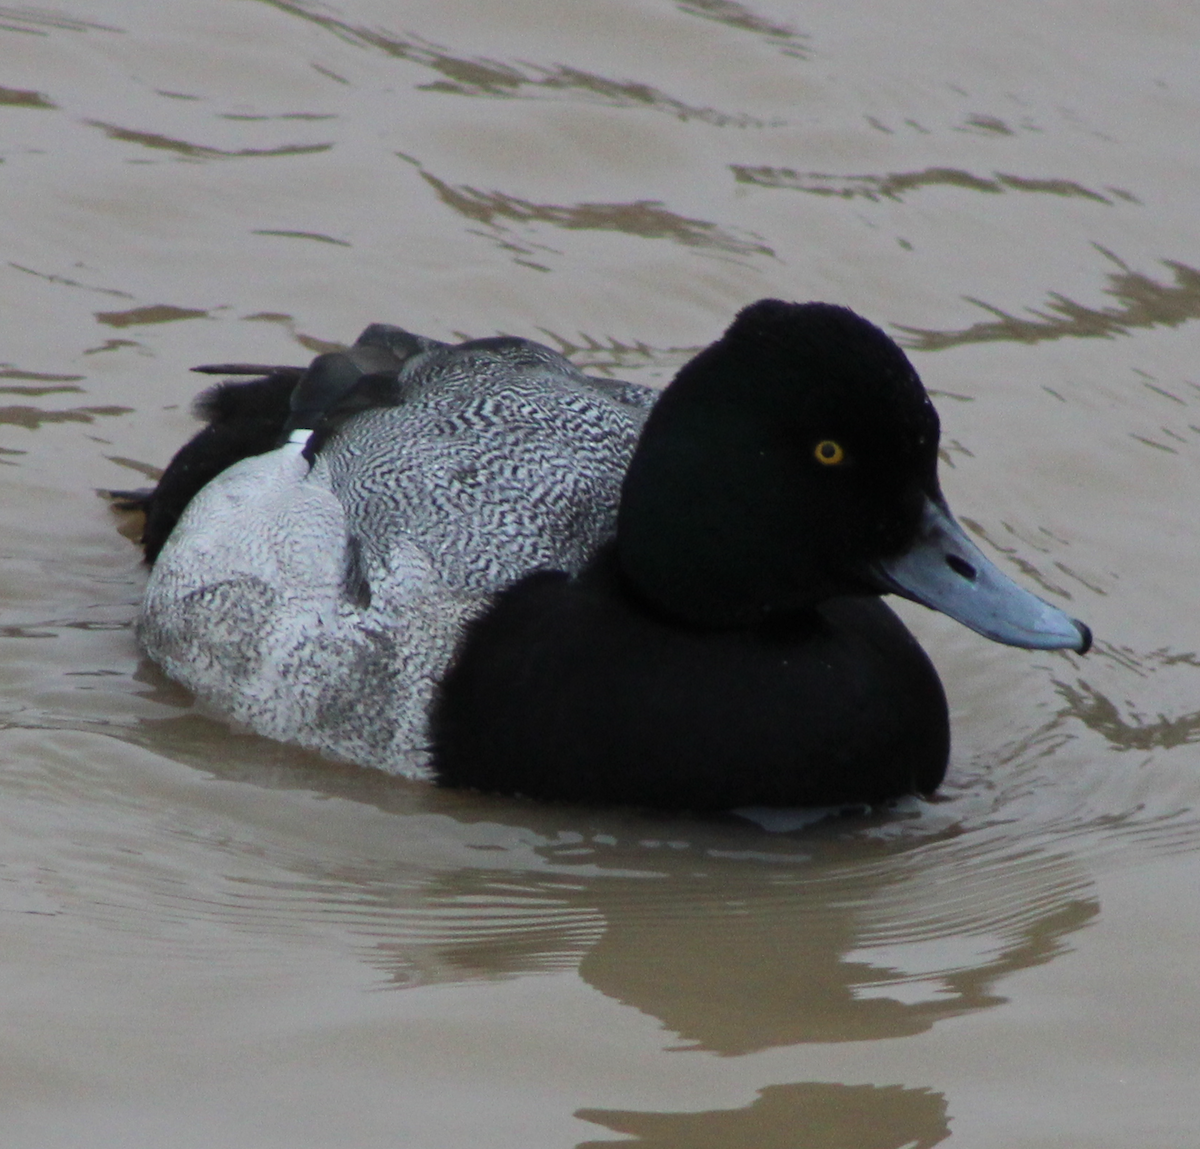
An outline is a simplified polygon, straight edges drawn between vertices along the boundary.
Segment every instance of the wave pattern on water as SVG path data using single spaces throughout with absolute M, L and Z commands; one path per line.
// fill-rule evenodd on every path
M 1065 338 L 1109 338 L 1155 327 L 1175 327 L 1200 318 L 1200 271 L 1179 261 L 1163 260 L 1163 265 L 1171 271 L 1171 280 L 1161 281 L 1128 267 L 1110 252 L 1100 249 L 1105 257 L 1119 265 L 1120 271 L 1107 273 L 1108 286 L 1102 292 L 1118 301 L 1116 307 L 1090 307 L 1054 292 L 1043 309 L 1030 309 L 1028 317 L 1011 314 L 976 298 L 963 297 L 968 302 L 998 317 L 993 321 L 980 323 L 958 331 L 940 331 L 901 325 L 897 328 L 908 336 L 906 345 L 918 351 L 935 351 L 963 345 L 1004 341 L 1032 344 Z
M 805 1130 L 808 1143 L 834 1149 L 930 1149 L 950 1137 L 947 1100 L 942 1093 L 924 1088 L 814 1082 L 775 1084 L 759 1090 L 753 1102 L 739 1109 L 711 1109 L 698 1112 L 655 1112 L 581 1108 L 574 1115 L 622 1135 L 621 1140 L 585 1141 L 575 1149 L 599 1149 L 625 1144 L 640 1149 L 679 1149 L 683 1147 L 718 1146 L 722 1149 L 795 1149 L 797 1130 Z
M 151 150 L 169 152 L 184 160 L 204 160 L 277 157 L 284 156 L 310 155 L 331 150 L 335 146 L 331 142 L 308 144 L 290 144 L 269 148 L 220 149 L 211 146 L 192 143 L 160 134 L 126 128 L 113 124 L 95 120 L 87 120 L 88 125 L 102 130 L 108 138 L 123 142 L 135 143 Z
M 44 95 L 34 90 L 20 89 L 14 89 L 0 86 L 0 106 L 48 109 L 56 109 L 56 105 Z
M 1110 205 L 1117 199 L 1133 203 L 1138 202 L 1132 194 L 1115 188 L 1105 188 L 1106 195 L 1068 179 L 1020 176 L 998 172 L 989 177 L 979 176 L 959 168 L 933 167 L 913 172 L 898 172 L 885 175 L 837 175 L 766 166 L 735 165 L 729 165 L 736 182 L 760 187 L 796 190 L 814 195 L 879 202 L 884 199 L 900 202 L 913 192 L 926 188 L 945 187 L 989 194 L 1001 194 L 1007 191 L 1047 194 L 1067 198 L 1079 198 Z
M 62 410 L 50 410 L 24 405 L 0 406 L 0 425 L 8 425 L 21 427 L 27 430 L 36 430 L 44 424 L 71 423 L 94 423 L 97 417 L 112 417 L 133 414 L 133 409 L 114 405 L 82 407 Z
M 786 24 L 774 21 L 756 14 L 748 7 L 733 0 L 675 0 L 676 7 L 683 13 L 696 16 L 719 23 L 735 30 L 752 32 L 778 47 L 783 54 L 799 59 L 807 59 L 809 55 L 809 37 Z
M 774 252 L 758 239 L 744 238 L 713 223 L 679 215 L 657 201 L 639 201 L 628 203 L 582 203 L 571 205 L 539 204 L 498 191 L 485 191 L 465 186 L 452 186 L 422 168 L 420 175 L 435 191 L 441 201 L 467 218 L 493 227 L 501 219 L 523 224 L 543 223 L 566 230 L 613 231 L 644 239 L 668 239 L 685 246 L 741 255 L 762 255 L 774 259 Z
M 776 126 L 783 121 L 767 122 L 746 114 L 721 112 L 714 108 L 695 106 L 667 95 L 652 84 L 629 80 L 613 80 L 566 64 L 542 65 L 527 62 L 513 63 L 478 57 L 460 57 L 447 48 L 414 35 L 402 36 L 382 30 L 356 25 L 327 14 L 295 0 L 261 0 L 279 10 L 318 25 L 347 43 L 380 51 L 389 56 L 433 70 L 440 78 L 420 86 L 422 90 L 465 96 L 512 98 L 546 98 L 564 94 L 616 107 L 645 108 L 665 112 L 683 121 L 695 120 L 719 127 L 757 127 Z
M 121 33 L 124 29 L 75 18 L 62 12 L 22 6 L 18 8 L 5 6 L 0 8 L 0 29 L 39 36 L 47 36 L 54 31 L 85 32 L 94 31 Z
M 1200 711 L 1174 716 L 1144 714 L 1133 708 L 1123 708 L 1094 687 L 1080 680 L 1076 686 L 1056 680 L 1055 687 L 1066 704 L 1063 713 L 1076 719 L 1100 735 L 1114 748 L 1120 750 L 1138 750 L 1171 749 L 1200 742 Z

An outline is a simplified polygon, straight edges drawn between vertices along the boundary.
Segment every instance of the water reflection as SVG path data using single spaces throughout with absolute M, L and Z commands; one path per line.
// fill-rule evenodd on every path
M 930 1090 L 888 1086 L 801 1083 L 769 1086 L 746 1108 L 692 1113 L 654 1113 L 580 1109 L 575 1116 L 637 1140 L 583 1141 L 576 1149 L 594 1149 L 619 1144 L 648 1149 L 795 1149 L 799 1145 L 819 1145 L 824 1149 L 928 1149 L 950 1136 L 945 1096 Z
M 96 320 L 103 325 L 116 328 L 171 322 L 189 319 L 209 317 L 209 312 L 201 309 L 185 308 L 164 304 L 157 304 L 120 311 L 95 313 Z
M 1200 710 L 1174 717 L 1160 713 L 1151 717 L 1135 712 L 1123 716 L 1118 704 L 1082 679 L 1073 684 L 1055 680 L 1055 689 L 1065 702 L 1064 715 L 1076 719 L 1100 735 L 1115 749 L 1145 751 L 1157 749 L 1168 749 L 1200 742 Z
M 31 275 L 50 283 L 80 289 L 105 295 L 128 299 L 135 298 L 132 294 L 118 289 L 91 284 L 87 284 L 71 278 L 52 273 L 44 272 L 9 261 L 8 266 L 27 275 Z
M 645 239 L 669 239 L 686 246 L 747 255 L 756 254 L 774 258 L 774 252 L 761 241 L 741 237 L 710 222 L 677 215 L 658 201 L 639 201 L 628 203 L 583 203 L 571 205 L 538 204 L 498 191 L 486 191 L 464 186 L 453 186 L 441 180 L 410 159 L 419 168 L 421 176 L 435 191 L 441 201 L 468 219 L 492 226 L 499 220 L 510 220 L 519 223 L 544 223 L 568 230 L 614 231 Z
M 48 410 L 26 405 L 0 406 L 0 425 L 18 426 L 28 430 L 36 430 L 45 424 L 70 423 L 93 423 L 97 417 L 112 417 L 133 414 L 133 408 L 113 405 L 107 406 L 92 406 L 61 410 Z
M 1099 912 L 1090 879 L 1073 860 L 1012 836 L 1003 816 L 996 832 L 965 827 L 927 804 L 831 820 L 795 834 L 767 834 L 736 819 L 711 821 L 539 805 L 407 784 L 276 748 L 278 765 L 259 764 L 251 755 L 262 740 L 231 738 L 228 775 L 274 788 L 315 790 L 382 809 L 395 819 L 390 862 L 286 858 L 287 876 L 238 885 L 238 912 L 305 914 L 341 920 L 363 943 L 363 955 L 395 988 L 570 969 L 606 996 L 656 1019 L 670 1031 L 672 1047 L 734 1056 L 798 1043 L 859 1041 L 919 1034 L 941 1020 L 1002 1003 L 996 984 L 1009 973 L 1048 962 Z M 192 740 L 209 771 L 215 759 L 202 720 L 188 716 L 140 724 L 139 738 L 176 759 Z
M 666 112 L 683 121 L 694 120 L 721 127 L 755 127 L 774 126 L 747 114 L 721 112 L 715 108 L 691 105 L 668 95 L 652 84 L 637 81 L 608 79 L 589 71 L 562 64 L 540 65 L 524 61 L 517 63 L 455 55 L 450 49 L 414 35 L 402 36 L 377 28 L 356 25 L 293 0 L 261 0 L 283 12 L 304 19 L 332 33 L 344 42 L 381 51 L 389 56 L 430 69 L 440 78 L 419 86 L 420 90 L 479 97 L 522 98 L 567 94 L 615 107 L 640 107 Z
M 865 199 L 873 203 L 885 199 L 900 202 L 912 192 L 931 187 L 946 187 L 989 194 L 999 194 L 1010 191 L 1046 194 L 1067 198 L 1080 198 L 1111 205 L 1116 198 L 1133 203 L 1138 202 L 1132 194 L 1115 188 L 1106 188 L 1107 196 L 1067 179 L 1025 177 L 997 172 L 990 177 L 979 176 L 962 169 L 943 167 L 934 167 L 912 172 L 895 172 L 884 175 L 836 175 L 814 172 L 800 172 L 785 167 L 730 165 L 736 182 L 768 188 L 796 190 L 816 195 L 846 199 Z
M 14 32 L 45 36 L 51 31 L 60 30 L 79 32 L 97 31 L 121 33 L 124 29 L 71 17 L 62 12 L 46 11 L 27 7 L 13 8 L 0 6 L 0 29 Z
M 676 0 L 676 6 L 681 12 L 714 21 L 736 30 L 753 32 L 780 48 L 782 54 L 799 59 L 807 59 L 809 37 L 784 24 L 775 22 L 754 13 L 746 6 L 731 0 Z
M 88 125 L 102 130 L 110 139 L 138 144 L 149 149 L 169 152 L 188 160 L 200 160 L 307 155 L 329 151 L 335 145 L 331 142 L 308 144 L 292 144 L 269 148 L 246 148 L 227 150 L 189 142 L 159 134 L 135 130 L 96 120 L 85 120 Z
M 40 93 L 34 90 L 12 89 L 5 87 L 0 87 L 0 106 L 53 109 L 58 106 Z
M 352 246 L 349 242 L 321 233 L 279 229 L 252 229 L 251 234 L 284 238 L 306 239 L 329 244 L 347 247 Z
M 9 365 L 0 368 L 0 379 L 18 379 L 30 381 L 31 385 L 19 384 L 0 386 L 0 394 L 15 394 L 38 397 L 60 393 L 82 393 L 84 389 L 73 384 L 87 377 L 78 375 L 30 372 Z M 39 381 L 44 385 L 38 385 L 33 381 Z
M 635 907 L 643 886 L 607 889 L 597 901 L 608 926 L 602 938 L 580 963 L 580 976 L 605 994 L 660 1019 L 687 1048 L 733 1056 L 796 1043 L 866 1040 L 910 1035 L 928 1030 L 936 1021 L 1003 1002 L 993 986 L 1002 975 L 1045 962 L 1061 950 L 1062 939 L 1085 925 L 1099 911 L 1095 900 L 1081 893 L 1078 875 L 1065 871 L 1052 876 L 1039 866 L 1026 892 L 1037 897 L 1040 911 L 1009 932 L 1009 922 L 971 923 L 988 941 L 979 947 L 963 940 L 964 921 L 935 913 L 885 930 L 873 917 L 874 902 L 885 900 L 898 881 L 882 867 L 869 876 L 857 873 L 785 887 L 713 891 L 704 879 L 675 883 L 670 909 L 651 922 Z M 1024 880 L 1019 867 L 993 878 L 1002 884 Z M 1012 914 L 1009 890 L 997 899 L 1000 913 Z M 881 933 L 869 947 L 862 942 L 874 929 Z M 933 883 L 954 879 L 930 874 Z
M 992 115 L 976 113 L 970 116 L 960 130 L 971 130 L 981 133 L 1009 136 L 1015 134 L 1014 130 L 1005 122 L 998 117 Z
M 1107 338 L 1139 329 L 1177 326 L 1200 317 L 1200 271 L 1172 259 L 1161 261 L 1172 273 L 1171 281 L 1161 282 L 1128 267 L 1109 251 L 1097 249 L 1121 269 L 1108 274 L 1104 293 L 1116 299 L 1119 306 L 1090 308 L 1054 292 L 1042 311 L 1031 311 L 1032 318 L 1017 316 L 977 299 L 965 297 L 969 302 L 998 317 L 995 321 L 983 322 L 959 331 L 937 331 L 899 325 L 898 329 L 907 334 L 906 346 L 923 351 L 939 350 L 966 344 L 1007 341 L 1031 344 L 1068 337 L 1087 338 Z

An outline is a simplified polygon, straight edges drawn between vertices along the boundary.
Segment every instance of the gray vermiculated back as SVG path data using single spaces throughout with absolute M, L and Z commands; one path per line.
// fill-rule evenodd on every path
M 529 571 L 544 567 L 575 571 L 615 529 L 616 496 L 641 420 L 642 413 L 600 395 L 588 380 L 547 349 L 532 345 L 563 365 L 521 362 L 516 372 L 509 358 L 485 351 L 451 349 L 421 357 L 402 377 L 407 389 L 402 405 L 364 413 L 327 444 L 316 464 L 346 510 L 349 530 L 360 537 L 368 554 L 376 563 L 407 540 L 419 540 L 439 579 L 454 590 L 492 593 Z
M 427 774 L 426 712 L 435 685 L 448 664 L 464 624 L 486 607 L 490 595 L 535 569 L 577 570 L 613 534 L 621 481 L 654 391 L 587 379 L 552 350 L 527 341 L 499 339 L 417 353 L 400 371 L 399 403 L 354 415 L 326 441 L 311 470 L 292 448 L 239 462 L 203 489 L 185 513 L 154 568 L 138 627 L 145 649 L 208 707 L 261 733 L 410 777 Z

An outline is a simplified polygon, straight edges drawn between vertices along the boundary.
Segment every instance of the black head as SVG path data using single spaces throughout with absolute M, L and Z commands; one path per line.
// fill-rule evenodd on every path
M 664 611 L 700 626 L 748 624 L 768 613 L 803 608 L 836 594 L 876 592 L 865 572 L 870 562 L 899 553 L 914 539 L 926 498 L 937 498 L 938 417 L 916 373 L 900 348 L 883 332 L 848 309 L 827 304 L 763 300 L 742 310 L 723 337 L 684 366 L 651 413 L 625 480 L 617 535 L 621 566 L 637 590 Z

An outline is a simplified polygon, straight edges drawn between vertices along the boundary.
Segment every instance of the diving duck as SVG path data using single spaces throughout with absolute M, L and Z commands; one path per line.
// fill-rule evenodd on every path
M 685 365 L 664 392 L 585 376 L 555 351 L 529 340 L 501 337 L 449 345 L 376 323 L 349 350 L 320 356 L 306 369 L 224 365 L 206 371 L 260 377 L 221 385 L 200 400 L 208 424 L 171 462 L 156 489 L 142 498 L 151 573 L 137 627 L 143 649 L 207 708 L 261 734 L 407 777 L 541 798 L 707 811 L 744 807 L 872 803 L 938 788 L 950 757 L 946 696 L 931 661 L 881 596 L 894 593 L 945 613 L 993 641 L 1035 649 L 1088 650 L 1089 628 L 1016 585 L 980 552 L 951 514 L 937 482 L 939 417 L 905 353 L 882 331 L 843 306 L 766 299 L 742 309 L 724 335 Z

